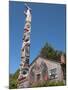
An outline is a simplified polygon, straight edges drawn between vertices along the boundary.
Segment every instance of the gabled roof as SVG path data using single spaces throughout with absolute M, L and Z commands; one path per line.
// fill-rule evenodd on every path
M 39 57 L 45 59 L 56 63 L 60 63 L 60 61 L 52 59 L 44 58 L 39 55 L 32 61 L 33 62 L 29 65 L 31 66 Z

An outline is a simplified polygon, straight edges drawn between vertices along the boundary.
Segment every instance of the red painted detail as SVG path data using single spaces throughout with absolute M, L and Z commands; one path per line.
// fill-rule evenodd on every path
M 23 29 L 26 31 L 24 32 L 28 32 L 30 30 L 27 29 Z
M 27 77 L 26 79 L 22 80 L 18 82 L 20 84 L 26 82 L 24 81 L 28 81 Z
M 26 79 L 26 77 L 23 77 L 22 75 L 22 77 L 18 79 L 20 81 Z
M 48 75 L 46 74 L 44 78 L 44 80 L 48 80 Z

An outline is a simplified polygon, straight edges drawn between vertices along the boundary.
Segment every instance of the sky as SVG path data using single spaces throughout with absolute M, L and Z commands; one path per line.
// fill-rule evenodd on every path
M 44 46 L 46 42 L 50 43 L 56 50 L 59 50 L 65 52 L 65 47 L 66 43 L 65 45 L 66 33 L 66 23 L 65 25 L 66 21 L 65 22 L 66 18 L 66 6 L 63 4 L 55 4 L 39 3 L 29 3 L 27 4 L 31 7 L 32 11 L 32 15 L 31 30 L 31 34 L 30 39 L 31 43 L 30 48 L 30 63 L 38 56 L 40 52 L 42 47 Z M 24 4 L 25 2 L 10 1 L 9 4 L 9 71 L 10 73 L 14 73 L 19 67 L 21 59 L 21 51 L 22 43 L 23 43 L 22 41 L 24 29 L 25 22 L 25 18 L 24 14 L 25 6 Z

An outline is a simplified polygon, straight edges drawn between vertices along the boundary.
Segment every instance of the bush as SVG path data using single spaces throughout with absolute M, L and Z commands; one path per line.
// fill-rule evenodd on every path
M 9 87 L 10 89 L 14 89 L 17 88 L 17 81 L 19 74 L 19 68 L 14 74 L 10 74 L 9 77 Z
M 64 85 L 63 81 L 56 81 L 58 82 L 52 81 L 45 81 L 41 82 L 37 82 L 33 83 L 31 87 L 42 87 L 55 86 L 63 86 Z
M 11 80 L 13 81 L 10 81 L 9 86 L 10 89 L 14 89 L 17 88 L 17 84 L 15 80 Z
M 59 81 L 55 82 L 51 81 L 53 82 L 48 82 L 48 86 L 63 86 L 64 85 L 63 81 Z

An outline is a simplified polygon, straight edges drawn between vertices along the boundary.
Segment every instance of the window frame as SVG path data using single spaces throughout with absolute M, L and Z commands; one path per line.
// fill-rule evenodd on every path
M 57 68 L 53 68 L 52 70 L 51 68 L 49 73 L 51 73 L 49 75 L 51 80 L 54 79 L 58 78 L 57 77 Z

